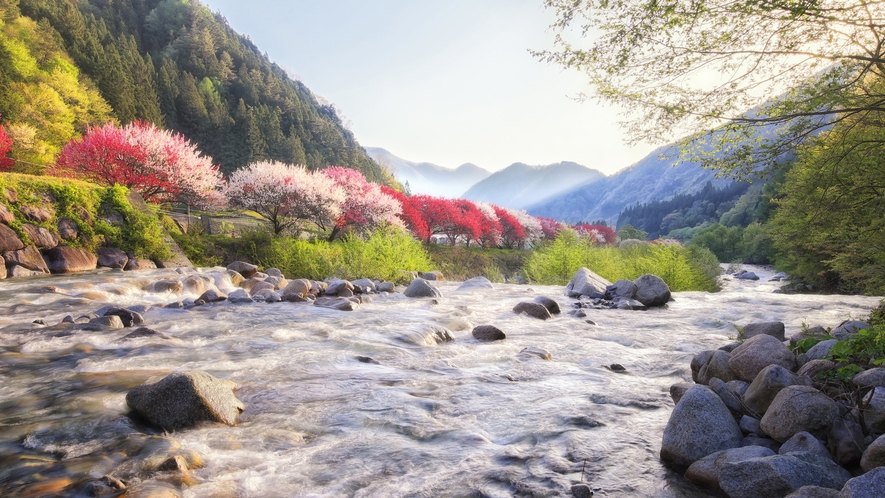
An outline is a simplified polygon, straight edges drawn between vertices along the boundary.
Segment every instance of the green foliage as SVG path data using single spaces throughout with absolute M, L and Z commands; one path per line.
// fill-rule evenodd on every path
M 143 258 L 156 259 L 167 259 L 171 254 L 163 238 L 163 231 L 156 214 L 141 212 L 133 207 L 127 197 L 128 190 L 123 187 L 104 187 L 76 180 L 8 173 L 0 174 L 0 191 L 11 187 L 18 195 L 18 201 L 8 205 L 17 220 L 10 225 L 24 242 L 31 243 L 21 228 L 22 220 L 26 219 L 19 209 L 24 206 L 46 207 L 53 215 L 51 219 L 44 223 L 28 222 L 45 228 L 58 236 L 58 219 L 67 218 L 78 224 L 79 236 L 74 240 L 64 242 L 69 245 L 92 251 L 102 246 L 113 246 Z M 119 216 L 120 222 L 112 221 Z
M 885 326 L 872 326 L 867 329 L 860 330 L 854 335 L 833 345 L 827 358 L 838 364 L 843 363 L 854 364 L 862 367 L 876 366 L 885 363 Z
M 717 259 L 710 251 L 703 248 L 687 248 L 675 245 L 644 244 L 625 248 L 603 247 L 590 244 L 580 238 L 570 230 L 563 230 L 555 241 L 537 247 L 525 264 L 525 276 L 531 282 L 552 285 L 565 285 L 580 267 L 585 266 L 610 281 L 621 279 L 634 279 L 646 273 L 654 274 L 662 278 L 674 292 L 695 290 L 714 291 L 719 289 L 717 279 L 720 272 Z
M 702 247 L 711 251 L 722 262 L 742 262 L 756 264 L 768 264 L 773 258 L 773 251 L 771 239 L 766 228 L 758 224 L 754 224 L 747 227 L 736 226 L 728 227 L 715 223 L 697 231 L 691 239 L 690 247 Z
M 519 249 L 486 249 L 475 247 L 467 247 L 430 244 L 427 248 L 432 262 L 432 268 L 441 271 L 448 280 L 465 280 L 479 276 L 483 276 L 496 283 L 510 282 L 517 278 L 522 271 L 524 263 L 531 251 Z
M 12 157 L 21 161 L 15 167 L 16 172 L 41 173 L 44 165 L 50 164 L 63 145 L 84 131 L 90 125 L 111 119 L 111 109 L 88 78 L 82 76 L 64 49 L 55 31 L 48 23 L 35 21 L 27 17 L 20 17 L 16 12 L 6 16 L 6 21 L 0 21 L 0 114 L 13 143 Z
M 636 228 L 630 224 L 626 224 L 617 231 L 619 240 L 626 240 L 630 239 L 647 240 L 648 232 Z
M 365 240 L 353 237 L 334 242 L 275 236 L 266 231 L 259 230 L 247 231 L 238 238 L 205 235 L 197 233 L 172 235 L 191 261 L 198 266 L 216 266 L 236 260 L 246 260 L 264 267 L 277 267 L 290 278 L 306 278 L 320 280 L 330 277 L 350 279 L 369 278 L 404 283 L 408 280 L 407 271 L 428 271 L 433 266 L 422 244 L 403 231 L 388 227 L 376 231 Z
M 778 252 L 778 266 L 789 272 L 793 278 L 821 290 L 878 295 L 885 294 L 885 221 L 882 215 L 885 197 L 882 181 L 885 176 L 885 161 L 881 160 L 885 128 L 873 123 L 847 119 L 813 141 L 812 145 L 801 150 L 783 185 L 775 213 L 771 221 L 774 245 Z

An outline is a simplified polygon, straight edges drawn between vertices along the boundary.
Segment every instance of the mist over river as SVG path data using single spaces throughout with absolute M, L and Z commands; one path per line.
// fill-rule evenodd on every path
M 754 268 L 761 281 L 724 281 L 721 293 L 677 293 L 666 308 L 647 311 L 587 310 L 585 319 L 567 315 L 573 304 L 560 286 L 494 284 L 494 289 L 458 290 L 458 282 L 437 282 L 442 299 L 409 299 L 398 293 L 373 296 L 351 313 L 293 303 L 215 303 L 186 310 L 162 308 L 187 296 L 141 290 L 158 279 L 198 272 L 214 275 L 220 290 L 233 290 L 223 270 L 104 272 L 0 281 L 0 496 L 33 496 L 34 482 L 60 481 L 61 495 L 82 496 L 84 483 L 108 475 L 130 475 L 128 485 L 171 479 L 163 473 L 148 474 L 132 471 L 145 456 L 145 434 L 164 435 L 129 419 L 125 399 L 127 391 L 153 375 L 200 369 L 240 385 L 235 395 L 247 405 L 236 427 L 208 424 L 167 434 L 184 449 L 200 454 L 204 464 L 179 486 L 186 497 L 570 496 L 570 487 L 583 479 L 601 497 L 653 496 L 664 497 L 711 496 L 665 468 L 659 460 L 662 431 L 672 410 L 669 385 L 691 379 L 689 363 L 694 352 L 722 347 L 738 334 L 733 326 L 758 321 L 784 321 L 789 337 L 805 324 L 834 327 L 847 318 L 864 318 L 880 299 L 872 297 L 775 294 L 770 270 Z M 121 338 L 134 329 L 88 331 L 57 326 L 65 316 L 90 314 L 107 305 L 148 305 L 144 325 L 172 337 Z M 513 306 L 539 295 L 556 298 L 564 312 L 546 321 L 512 313 Z M 485 343 L 473 339 L 471 329 L 480 324 L 494 324 L 508 335 L 504 341 Z M 428 332 L 434 324 L 450 329 L 456 341 L 436 345 Z M 520 351 L 533 347 L 549 351 L 551 360 Z M 623 374 L 606 368 L 615 362 L 627 368 Z M 356 357 L 370 357 L 378 363 L 364 363 Z

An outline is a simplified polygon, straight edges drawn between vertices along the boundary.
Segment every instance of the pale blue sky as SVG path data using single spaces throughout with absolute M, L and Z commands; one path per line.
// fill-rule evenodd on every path
M 469 161 L 494 172 L 515 162 L 544 165 L 568 159 L 609 174 L 643 158 L 654 146 L 629 147 L 624 144 L 615 110 L 591 102 L 579 103 L 570 98 L 587 89 L 583 75 L 536 61 L 527 50 L 552 47 L 553 35 L 548 28 L 554 18 L 540 0 L 202 0 L 214 11 L 221 11 L 235 30 L 247 35 L 277 63 L 299 78 L 316 94 L 339 107 L 362 146 L 382 147 L 407 160 L 425 161 L 452 168 Z

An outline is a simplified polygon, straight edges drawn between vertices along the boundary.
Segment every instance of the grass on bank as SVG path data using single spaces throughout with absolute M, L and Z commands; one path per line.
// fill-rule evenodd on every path
M 535 249 L 525 263 L 524 271 L 527 281 L 547 285 L 566 285 L 579 267 L 586 267 L 603 277 L 613 282 L 620 279 L 632 280 L 646 273 L 650 273 L 661 277 L 673 292 L 688 291 L 707 291 L 714 292 L 719 290 L 718 277 L 721 272 L 718 260 L 708 249 L 700 247 L 683 247 L 676 245 L 639 244 L 621 248 L 610 246 L 596 246 L 570 230 L 562 230 L 556 240 L 541 245 Z
M 121 186 L 105 187 L 77 180 L 13 173 L 2 173 L 0 177 L 0 201 L 14 214 L 14 219 L 9 225 L 26 246 L 34 243 L 22 228 L 24 224 L 31 224 L 48 230 L 61 240 L 58 228 L 59 220 L 66 218 L 77 224 L 78 236 L 72 240 L 66 240 L 65 244 L 94 252 L 99 246 L 115 247 L 142 258 L 164 260 L 172 255 L 163 238 L 163 233 L 155 212 L 143 212 L 133 207 L 127 197 L 129 190 Z M 31 220 L 21 211 L 25 206 L 46 209 L 50 214 L 50 219 L 42 222 Z

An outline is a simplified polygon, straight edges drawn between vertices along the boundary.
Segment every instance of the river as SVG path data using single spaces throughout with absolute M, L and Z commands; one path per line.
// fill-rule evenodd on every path
M 162 308 L 183 296 L 145 291 L 153 280 L 181 276 L 168 269 L 134 273 L 111 272 L 0 281 L 0 496 L 36 496 L 34 481 L 57 481 L 61 495 L 77 496 L 87 480 L 122 473 L 145 454 L 130 447 L 149 430 L 126 417 L 125 393 L 153 374 L 200 369 L 235 382 L 246 409 L 236 427 L 210 424 L 169 435 L 180 445 L 201 455 L 205 465 L 193 471 L 182 492 L 186 497 L 389 496 L 570 496 L 570 486 L 583 480 L 601 497 L 711 497 L 664 467 L 658 459 L 662 432 L 672 409 L 668 386 L 691 378 L 689 363 L 694 353 L 723 346 L 737 335 L 733 324 L 775 320 L 785 322 L 788 337 L 806 324 L 834 327 L 847 318 L 864 318 L 880 299 L 857 296 L 788 295 L 775 293 L 770 270 L 754 267 L 761 281 L 724 281 L 721 293 L 677 293 L 668 307 L 648 311 L 588 310 L 585 319 L 567 315 L 572 303 L 558 286 L 496 284 L 493 289 L 458 291 L 459 282 L 438 282 L 444 296 L 435 302 L 393 294 L 376 296 L 350 313 L 291 303 L 212 304 L 187 310 Z M 173 338 L 121 339 L 133 329 L 72 332 L 56 325 L 65 317 L 91 313 L 108 304 L 153 306 L 144 313 L 145 325 Z M 540 295 L 553 297 L 564 311 L 547 322 L 510 312 L 514 305 Z M 485 344 L 472 339 L 471 328 L 480 324 L 494 324 L 508 335 L 504 341 Z M 456 341 L 436 345 L 425 337 L 432 324 L 451 329 Z M 532 347 L 549 351 L 551 360 L 519 352 Z M 230 286 L 219 271 L 197 270 L 215 276 L 222 290 Z M 606 367 L 617 362 L 627 370 L 621 374 Z M 373 358 L 377 363 L 362 363 L 357 356 Z

